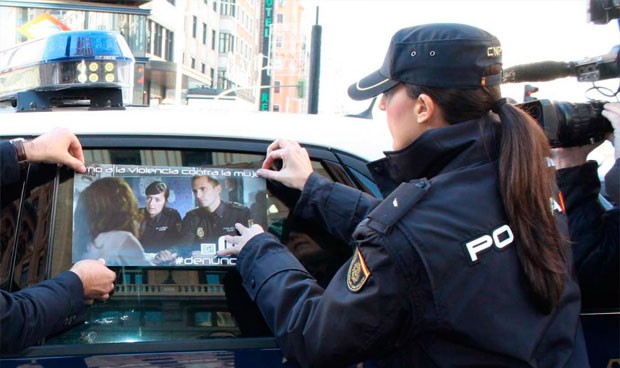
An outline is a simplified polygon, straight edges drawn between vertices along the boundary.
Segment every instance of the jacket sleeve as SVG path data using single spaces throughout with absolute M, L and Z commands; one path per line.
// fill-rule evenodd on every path
M 607 173 L 605 177 L 605 191 L 610 199 L 618 206 L 620 203 L 620 158 L 615 160 L 615 162 L 611 169 Z
M 582 290 L 584 306 L 592 305 L 613 304 L 617 305 L 619 297 L 618 290 L 618 280 L 620 280 L 620 258 L 619 247 L 620 239 L 618 207 L 606 211 L 598 200 L 600 189 L 600 183 L 597 172 L 597 163 L 593 161 L 580 166 L 558 170 L 558 185 L 565 199 L 566 214 L 568 218 L 570 238 L 573 245 L 573 255 L 579 283 Z
M 252 238 L 240 252 L 237 266 L 242 276 L 244 287 L 252 299 L 256 302 L 285 356 L 303 366 L 320 367 L 342 366 L 388 353 L 401 347 L 413 318 L 411 290 L 395 280 L 404 280 L 403 273 L 388 255 L 386 248 L 366 243 L 360 250 L 370 275 L 358 291 L 351 291 L 347 285 L 348 271 L 351 260 L 340 268 L 326 289 L 321 288 L 316 281 L 303 267 L 293 255 L 270 234 L 264 233 Z
M 7 141 L 0 143 L 0 182 L 2 186 L 12 184 L 18 181 L 20 177 L 20 172 L 18 163 L 17 159 L 17 155 L 13 146 L 10 142 Z
M 375 207 L 379 204 L 380 200 L 358 190 L 341 184 L 332 182 L 316 173 L 312 173 L 308 179 L 304 187 L 301 195 L 294 209 L 294 214 L 306 220 L 314 223 L 325 229 L 332 235 L 348 244 L 353 245 L 352 235 L 359 222 Z
M 191 253 L 194 243 L 195 232 L 197 227 L 200 222 L 200 218 L 192 213 L 193 212 L 188 212 L 182 220 L 181 231 L 176 245 L 171 248 L 171 252 L 172 251 L 183 257 L 188 257 Z
M 87 308 L 84 301 L 82 284 L 78 276 L 70 271 L 65 271 L 50 279 L 28 288 L 12 293 L 0 291 L 0 352 L 4 354 L 16 353 L 36 343 L 47 336 L 55 334 L 73 325 L 83 322 Z

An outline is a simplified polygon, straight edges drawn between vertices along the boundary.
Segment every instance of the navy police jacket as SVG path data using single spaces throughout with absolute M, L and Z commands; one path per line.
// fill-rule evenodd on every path
M 513 242 L 515 237 L 508 224 L 498 189 L 497 165 L 499 134 L 489 117 L 428 131 L 408 147 L 369 165 L 378 183 L 391 194 L 381 202 L 354 189 L 328 181 L 316 174 L 310 175 L 295 209 L 296 214 L 310 221 L 319 222 L 334 235 L 350 242 L 354 255 L 334 276 L 327 288 L 321 288 L 292 255 L 269 233 L 253 237 L 240 252 L 237 264 L 249 295 L 255 300 L 285 355 L 303 366 L 341 366 L 367 360 L 376 360 L 381 367 L 452 367 L 456 366 L 531 367 L 589 367 L 579 320 L 580 296 L 577 283 L 569 276 L 559 306 L 546 315 L 538 309 L 529 293 Z
M 207 208 L 201 207 L 193 209 L 186 214 L 182 222 L 182 233 L 180 242 L 179 253 L 184 256 L 190 255 L 192 251 L 200 250 L 200 244 L 205 243 L 217 243 L 219 238 L 225 235 L 238 235 L 235 224 L 240 223 L 246 226 L 250 226 L 253 222 L 249 208 L 235 202 L 230 202 L 222 200 L 220 204 L 213 213 L 209 212 Z
M 617 309 L 620 302 L 620 225 L 618 205 L 606 210 L 599 201 L 599 195 L 601 187 L 597 171 L 599 166 L 596 161 L 590 161 L 585 164 L 573 167 L 557 170 L 558 185 L 564 196 L 567 215 L 577 277 L 582 291 L 582 309 Z
M 175 209 L 167 207 L 163 207 L 161 212 L 151 219 L 145 208 L 141 208 L 140 213 L 144 216 L 140 226 L 140 241 L 143 247 L 146 252 L 157 252 L 168 249 L 179 242 L 181 234 L 182 221 L 179 212 Z

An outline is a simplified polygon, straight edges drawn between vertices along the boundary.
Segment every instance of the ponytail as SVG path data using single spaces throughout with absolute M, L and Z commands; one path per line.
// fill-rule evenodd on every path
M 500 117 L 501 135 L 501 148 L 499 162 L 499 176 L 502 200 L 513 231 L 517 236 L 518 241 L 517 251 L 522 267 L 536 299 L 547 313 L 558 304 L 563 291 L 567 271 L 565 265 L 564 240 L 559 231 L 550 203 L 555 193 L 555 175 L 553 167 L 549 167 L 546 160 L 551 154 L 548 141 L 543 130 L 533 118 L 522 110 L 512 105 L 499 101 L 492 106 Z
M 558 305 L 564 286 L 567 271 L 565 266 L 564 241 L 557 226 L 551 207 L 551 201 L 555 192 L 555 173 L 552 167 L 548 167 L 546 158 L 551 156 L 549 143 L 542 129 L 533 118 L 519 108 L 507 103 L 506 99 L 500 97 L 500 87 L 491 87 L 468 90 L 448 88 L 433 88 L 409 84 L 405 84 L 408 95 L 412 98 L 416 98 L 423 93 L 429 95 L 441 109 L 445 120 L 450 124 L 456 124 L 488 115 L 490 110 L 499 115 L 501 139 L 499 161 L 499 174 L 500 192 L 510 226 L 515 234 L 517 254 L 531 290 L 538 305 L 547 312 Z M 497 74 L 498 70 L 489 70 L 490 75 Z

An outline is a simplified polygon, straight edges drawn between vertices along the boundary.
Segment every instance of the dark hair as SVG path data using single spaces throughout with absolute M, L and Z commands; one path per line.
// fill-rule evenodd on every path
M 192 177 L 192 183 L 198 179 L 203 177 L 207 179 L 213 186 L 214 187 L 219 186 L 221 185 L 218 179 L 208 175 L 197 175 Z
M 94 239 L 101 233 L 116 230 L 127 231 L 137 236 L 139 223 L 141 218 L 138 211 L 137 201 L 128 183 L 117 177 L 107 177 L 95 181 L 80 193 L 74 215 L 75 228 L 74 237 L 75 250 L 80 258 L 85 251 L 87 244 Z
M 543 130 L 531 116 L 511 104 L 506 103 L 495 109 L 500 118 L 499 124 L 501 137 L 499 163 L 500 190 L 504 207 L 508 216 L 509 224 L 515 233 L 517 251 L 520 262 L 536 300 L 547 311 L 558 305 L 564 286 L 566 276 L 565 239 L 561 236 L 556 220 L 550 207 L 550 200 L 555 194 L 555 172 L 547 163 L 546 158 L 551 157 L 550 146 Z M 468 89 L 434 88 L 405 84 L 408 95 L 412 98 L 416 98 L 423 93 L 428 95 L 441 109 L 445 120 L 450 124 L 454 124 L 488 115 L 494 103 L 502 97 L 499 86 Z M 489 68 L 487 75 L 495 75 L 502 66 L 496 65 Z
M 145 195 L 156 195 L 162 193 L 164 193 L 164 198 L 167 200 L 169 196 L 169 189 L 165 183 L 160 181 L 154 181 L 146 187 L 145 191 Z

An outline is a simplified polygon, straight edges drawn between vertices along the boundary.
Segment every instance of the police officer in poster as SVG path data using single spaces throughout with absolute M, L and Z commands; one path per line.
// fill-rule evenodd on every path
M 146 202 L 146 207 L 139 209 L 143 217 L 140 228 L 140 241 L 146 252 L 153 253 L 157 253 L 167 249 L 177 244 L 180 238 L 182 221 L 179 212 L 175 209 L 167 207 L 170 191 L 167 185 L 161 181 L 154 181 L 147 186 L 145 190 Z
M 235 228 L 235 223 L 240 223 L 248 226 L 253 224 L 250 209 L 238 203 L 222 200 L 220 196 L 222 187 L 218 179 L 207 175 L 202 176 L 193 176 L 192 181 L 192 190 L 198 207 L 188 212 L 183 219 L 182 228 L 182 240 L 178 252 L 181 257 L 215 257 L 220 236 L 238 234 Z

